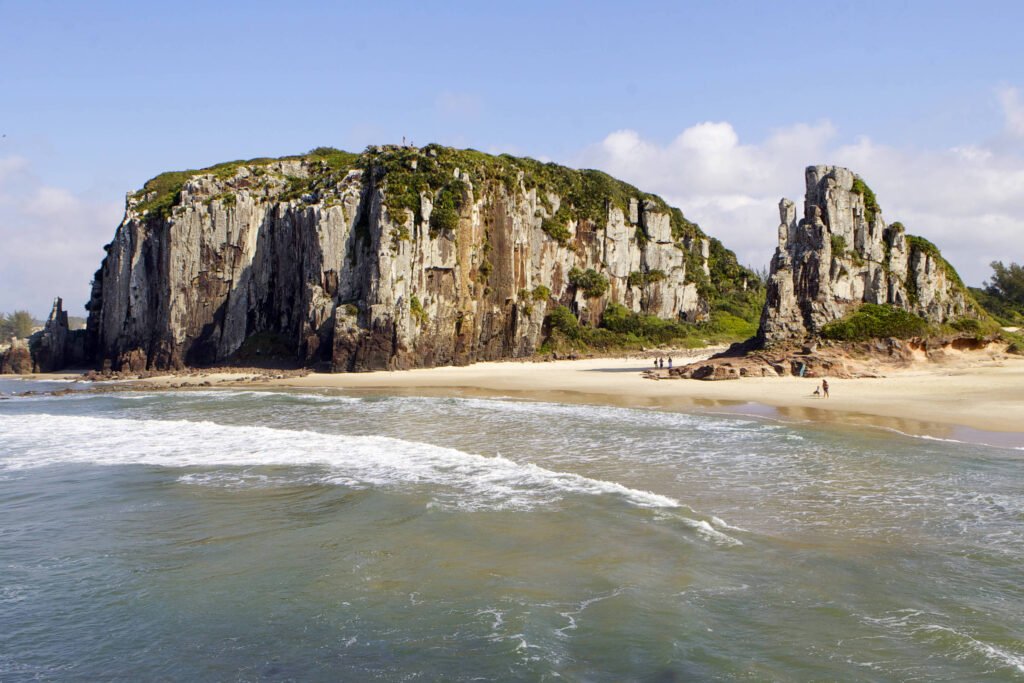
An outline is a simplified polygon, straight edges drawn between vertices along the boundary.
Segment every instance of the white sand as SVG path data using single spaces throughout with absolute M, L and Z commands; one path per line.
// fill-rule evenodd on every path
M 327 389 L 353 391 L 372 390 L 431 395 L 509 396 L 553 401 L 594 403 L 679 410 L 704 410 L 758 413 L 786 419 L 811 420 L 886 427 L 907 433 L 958 438 L 957 427 L 1024 435 L 1024 357 L 964 353 L 951 355 L 944 363 L 922 362 L 907 370 L 883 369 L 884 378 L 830 379 L 831 397 L 827 399 L 812 396 L 819 380 L 790 377 L 748 378 L 730 381 L 656 380 L 644 379 L 641 372 L 653 366 L 649 359 L 611 358 L 548 362 L 492 362 L 463 366 L 392 372 L 317 374 L 276 379 L 229 372 L 214 372 L 143 379 L 148 384 L 194 386 L 203 383 L 222 387 Z
M 950 431 L 940 426 L 960 425 L 980 430 L 1024 433 L 1024 358 L 1010 357 L 997 360 L 963 359 L 942 365 L 926 363 L 879 378 L 831 379 L 829 400 L 812 396 L 819 380 L 790 377 L 741 379 L 732 381 L 650 380 L 640 374 L 652 365 L 648 359 L 595 359 L 575 361 L 481 363 L 469 366 L 404 371 L 345 374 L 317 374 L 258 383 L 265 386 L 318 388 L 398 390 L 427 393 L 467 393 L 680 409 L 696 407 L 735 410 L 758 410 L 753 404 L 778 408 L 777 414 L 794 419 L 820 419 L 870 423 L 911 433 L 950 436 Z

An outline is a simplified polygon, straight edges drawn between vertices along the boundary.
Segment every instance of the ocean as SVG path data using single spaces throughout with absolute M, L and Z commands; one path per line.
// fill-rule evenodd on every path
M 1024 680 L 1024 450 L 918 437 L 867 427 L 778 420 L 734 413 L 692 413 L 496 398 L 231 390 L 21 396 L 0 401 L 0 680 L 379 681 L 792 681 L 825 680 L 920 681 Z M 0 393 L 68 386 L 4 379 Z

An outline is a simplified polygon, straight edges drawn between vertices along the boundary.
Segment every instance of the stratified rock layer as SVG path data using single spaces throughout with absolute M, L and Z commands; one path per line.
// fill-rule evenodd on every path
M 871 192 L 859 177 L 845 168 L 830 166 L 807 167 L 804 217 L 797 222 L 794 202 L 784 198 L 780 203 L 779 243 L 770 267 L 766 304 L 761 319 L 759 339 L 768 344 L 818 335 L 825 324 L 844 317 L 865 303 L 888 304 L 914 312 L 930 322 L 941 323 L 966 315 L 975 315 L 973 304 L 959 278 L 933 245 L 922 239 L 906 235 L 903 226 L 897 222 L 887 226 Z
M 241 163 L 186 175 L 172 196 L 155 181 L 127 199 L 126 213 L 94 282 L 88 325 L 98 364 L 117 370 L 167 368 L 223 362 L 269 335 L 302 363 L 343 371 L 458 364 L 532 354 L 542 342 L 546 310 L 557 304 L 569 305 L 585 322 L 595 323 L 609 302 L 666 318 L 697 318 L 706 308 L 695 281 L 707 278 L 708 241 L 698 229 L 659 200 L 595 172 L 578 172 L 549 165 L 435 147 L 371 149 L 346 167 L 313 157 Z M 569 281 L 572 268 L 596 271 L 608 280 L 607 292 L 593 298 Z M 608 197 L 570 192 L 573 182 L 607 183 Z M 477 161 L 460 167 L 456 163 L 472 154 Z M 532 167 L 545 174 L 539 181 L 529 174 Z

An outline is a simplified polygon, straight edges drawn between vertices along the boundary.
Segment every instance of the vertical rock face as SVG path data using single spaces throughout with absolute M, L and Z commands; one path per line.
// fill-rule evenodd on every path
M 54 302 L 49 316 L 43 330 L 34 338 L 31 343 L 35 365 L 38 372 L 47 372 L 65 367 L 66 361 L 66 347 L 70 333 L 67 314 L 62 307 L 62 300 L 58 297 Z
M 70 366 L 81 365 L 86 361 L 86 333 L 82 330 L 70 331 L 67 312 L 62 307 L 62 299 L 58 297 L 55 301 L 43 330 L 33 335 L 30 341 L 31 353 L 35 372 L 50 372 Z
M 872 192 L 860 178 L 844 167 L 814 166 L 806 168 L 806 190 L 803 219 L 797 220 L 795 203 L 785 198 L 780 203 L 780 224 L 778 230 L 778 247 L 771 262 L 766 301 L 758 336 L 767 344 L 817 335 L 825 324 L 843 317 L 865 303 L 888 304 L 913 312 L 931 322 L 941 323 L 976 312 L 960 279 L 931 243 L 906 234 L 901 223 L 886 224 Z
M 271 336 L 303 363 L 344 371 L 457 364 L 532 354 L 543 340 L 545 313 L 556 304 L 568 305 L 585 321 L 596 322 L 609 302 L 663 317 L 696 316 L 706 308 L 696 284 L 707 280 L 708 241 L 699 229 L 659 199 L 596 172 L 581 172 L 532 161 L 433 147 L 370 149 L 360 157 L 331 150 L 298 158 L 226 164 L 203 171 L 162 175 L 128 198 L 125 215 L 94 281 L 87 325 L 98 363 L 114 369 L 168 368 L 218 363 L 250 348 L 254 339 Z M 569 277 L 573 269 L 598 273 L 609 285 L 601 296 L 592 296 Z

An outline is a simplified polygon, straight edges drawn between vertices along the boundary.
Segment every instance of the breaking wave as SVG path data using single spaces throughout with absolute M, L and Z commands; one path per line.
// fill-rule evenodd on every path
M 145 465 L 172 468 L 248 468 L 264 466 L 314 468 L 316 473 L 304 472 L 297 481 L 380 488 L 425 485 L 437 488 L 442 503 L 469 509 L 526 509 L 559 501 L 571 495 L 613 496 L 635 507 L 664 510 L 684 507 L 671 497 L 573 473 L 555 471 L 530 463 L 518 463 L 500 455 L 489 457 L 424 443 L 388 437 L 341 435 L 257 426 L 242 426 L 179 420 L 131 420 L 115 418 L 32 414 L 19 416 L 0 415 L 0 431 L 7 455 L 0 457 L 0 466 L 13 470 L 72 463 L 103 465 Z M 263 475 L 241 475 L 236 471 L 216 473 L 206 471 L 181 475 L 184 483 L 211 485 L 244 485 L 245 481 L 265 482 Z M 720 542 L 739 543 L 701 520 L 686 518 L 682 521 L 705 537 Z

